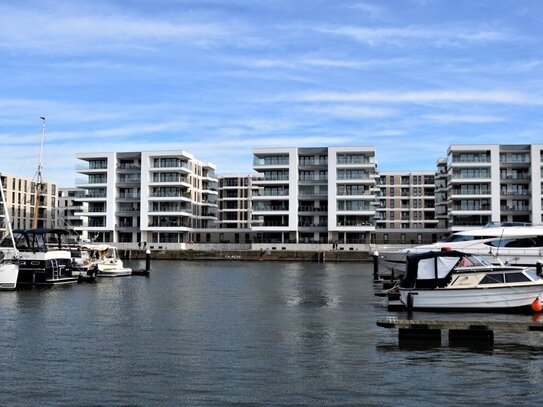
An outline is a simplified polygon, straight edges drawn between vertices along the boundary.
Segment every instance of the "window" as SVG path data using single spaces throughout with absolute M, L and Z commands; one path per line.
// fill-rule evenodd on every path
M 504 282 L 504 278 L 503 274 L 499 273 L 501 274 L 488 274 L 481 280 L 479 284 L 483 285 L 484 284 L 493 284 L 502 283 Z
M 530 281 L 530 279 L 522 273 L 518 272 L 520 273 L 508 273 L 505 275 L 507 284 L 508 283 L 523 282 Z

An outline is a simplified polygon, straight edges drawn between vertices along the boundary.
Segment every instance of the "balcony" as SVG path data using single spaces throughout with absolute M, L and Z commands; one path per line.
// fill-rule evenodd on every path
M 141 165 L 137 164 L 129 163 L 131 164 L 125 163 L 127 164 L 118 164 L 117 167 L 118 170 L 122 170 L 137 171 L 141 170 Z
M 77 171 L 96 170 L 107 170 L 107 161 L 101 161 L 99 162 L 90 162 L 87 164 L 76 164 L 76 169 Z
M 253 166 L 288 166 L 289 164 L 289 160 L 288 156 L 271 156 L 267 157 L 261 158 L 257 157 L 256 156 L 253 160 Z
M 373 157 L 355 156 L 338 156 L 337 159 L 337 164 L 340 165 L 358 165 L 375 164 L 375 158 Z
M 162 160 L 158 161 L 155 161 L 150 169 L 152 171 L 156 171 L 162 169 L 181 169 L 186 170 L 190 172 L 192 169 L 189 163 L 176 160 Z

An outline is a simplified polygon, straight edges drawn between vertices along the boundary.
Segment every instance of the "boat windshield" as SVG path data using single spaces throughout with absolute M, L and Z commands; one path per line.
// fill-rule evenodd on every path
M 537 281 L 540 280 L 540 277 L 534 272 L 531 270 L 527 269 L 524 271 L 533 281 Z
M 476 266 L 488 266 L 486 267 L 492 266 L 491 262 L 490 262 L 483 257 L 479 256 L 468 256 L 475 267 Z

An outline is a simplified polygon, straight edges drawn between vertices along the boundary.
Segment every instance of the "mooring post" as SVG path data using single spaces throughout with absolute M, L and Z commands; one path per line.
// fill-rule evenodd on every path
M 378 281 L 379 279 L 379 255 L 378 251 L 374 251 L 372 255 L 373 259 L 373 275 L 374 281 Z
M 536 271 L 538 276 L 542 276 L 543 272 L 543 261 L 540 259 L 538 259 L 536 263 Z
M 152 250 L 148 249 L 146 251 L 146 266 L 145 270 L 148 272 L 150 271 L 151 261 L 151 251 Z

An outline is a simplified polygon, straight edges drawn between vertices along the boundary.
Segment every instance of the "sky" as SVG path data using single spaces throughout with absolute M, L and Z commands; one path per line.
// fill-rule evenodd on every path
M 89 152 L 187 150 L 198 159 L 216 164 L 218 173 L 251 173 L 253 147 L 375 146 L 379 171 L 434 170 L 437 159 L 445 156 L 449 144 L 494 144 L 543 143 L 542 105 L 543 101 L 543 2 L 537 0 L 211 0 L 1 0 L 0 5 L 0 172 L 25 177 L 34 177 L 40 153 L 41 115 L 47 118 L 42 162 L 44 179 L 69 188 L 82 176 L 76 173 L 76 154 Z

